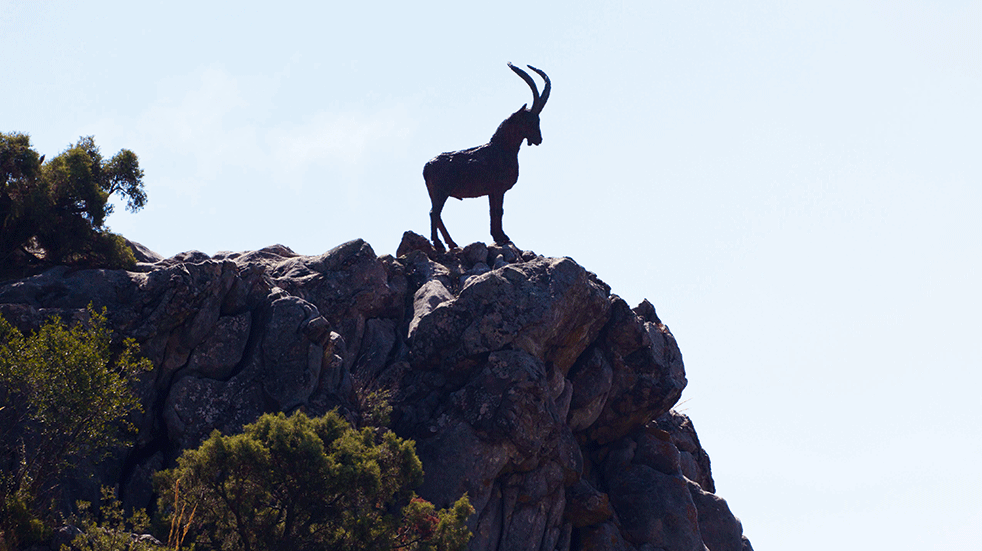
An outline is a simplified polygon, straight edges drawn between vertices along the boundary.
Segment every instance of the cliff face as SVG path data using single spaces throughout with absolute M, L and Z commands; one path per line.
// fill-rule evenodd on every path
M 396 256 L 377 257 L 370 245 L 357 239 L 317 257 L 298 256 L 282 245 L 245 253 L 185 253 L 163 260 L 144 250 L 136 272 L 56 268 L 32 278 L 0 284 L 0 314 L 25 331 L 36 327 L 50 314 L 79 319 L 88 303 L 106 307 L 116 335 L 135 338 L 156 367 L 138 385 L 144 412 L 134 420 L 140 430 L 136 446 L 100 468 L 97 481 L 74 489 L 81 496 L 106 483 L 119 485 L 126 503 L 145 507 L 150 501 L 150 474 L 169 465 L 182 449 L 196 446 L 214 429 L 233 434 L 265 412 L 302 409 L 315 416 L 336 407 L 353 419 L 359 414 L 358 399 L 373 388 L 392 391 L 393 431 L 415 441 L 427 476 L 418 493 L 442 508 L 467 491 L 477 512 L 471 519 L 473 550 L 751 550 L 740 524 L 715 492 L 709 461 L 688 418 L 671 410 L 687 382 L 677 342 L 647 300 L 633 310 L 594 275 L 567 258 L 545 258 L 526 251 L 477 243 L 447 254 L 436 254 L 424 238 L 407 232 Z

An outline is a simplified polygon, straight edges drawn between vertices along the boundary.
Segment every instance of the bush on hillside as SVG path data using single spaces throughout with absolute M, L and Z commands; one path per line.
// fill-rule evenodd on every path
M 248 551 L 289 549 L 374 550 L 464 550 L 471 535 L 464 522 L 473 511 L 465 495 L 448 509 L 440 510 L 411 492 L 422 482 L 423 472 L 412 441 L 401 439 L 389 431 L 369 426 L 357 431 L 334 411 L 313 419 L 298 411 L 288 418 L 282 413 L 265 415 L 236 435 L 225 436 L 216 431 L 197 449 L 184 451 L 175 468 L 157 474 L 156 485 L 160 497 L 158 508 L 172 521 L 179 514 L 189 528 L 188 539 L 198 549 L 243 549 Z
M 73 461 L 96 458 L 123 442 L 123 434 L 129 425 L 124 420 L 130 412 L 140 407 L 128 381 L 138 373 L 151 368 L 149 360 L 139 359 L 137 346 L 133 340 L 123 341 L 121 351 L 114 348 L 105 313 L 90 308 L 88 323 L 67 327 L 56 317 L 51 318 L 35 333 L 26 337 L 0 316 L 0 471 L 0 549 L 13 548 L 20 542 L 37 541 L 45 536 L 54 517 L 49 505 L 57 496 L 59 479 Z

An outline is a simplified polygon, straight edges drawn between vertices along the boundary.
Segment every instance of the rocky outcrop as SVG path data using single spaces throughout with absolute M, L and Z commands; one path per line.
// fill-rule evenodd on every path
M 127 503 L 144 506 L 151 500 L 150 477 L 185 449 L 197 446 L 214 428 L 232 434 L 265 412 L 302 409 L 315 416 L 336 407 L 357 423 L 362 396 L 378 388 L 391 393 L 392 430 L 415 441 L 427 476 L 418 493 L 443 508 L 467 491 L 477 513 L 471 517 L 472 550 L 750 550 L 740 523 L 716 494 L 708 459 L 688 418 L 672 410 L 687 382 L 676 340 L 647 301 L 632 309 L 592 273 L 568 258 L 547 258 L 514 248 L 479 244 L 438 255 L 423 237 L 407 232 L 396 256 L 377 256 L 368 244 L 357 239 L 315 257 L 301 256 L 280 245 L 245 253 L 184 253 L 165 260 L 142 248 L 135 272 L 55 268 L 31 278 L 0 284 L 0 314 L 26 331 L 53 313 L 65 319 L 84 319 L 86 305 L 105 306 L 116 335 L 135 338 L 156 367 L 138 382 L 144 411 L 133 419 L 140 430 L 135 447 L 121 451 L 96 483 L 118 484 Z

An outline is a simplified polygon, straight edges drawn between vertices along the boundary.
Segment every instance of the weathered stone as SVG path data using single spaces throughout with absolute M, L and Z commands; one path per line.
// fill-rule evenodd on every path
M 600 416 L 611 388 L 613 377 L 613 371 L 610 363 L 598 347 L 594 346 L 581 355 L 577 362 L 569 373 L 569 378 L 573 391 L 567 421 L 571 429 L 576 432 L 581 431 L 591 426 Z
M 233 253 L 221 256 L 223 259 L 232 260 L 241 268 L 254 267 L 257 271 L 264 272 L 271 270 L 275 268 L 286 260 L 300 256 L 284 245 L 277 244 L 254 251 L 250 251 L 241 253 Z M 220 258 L 216 253 L 215 259 Z
M 460 284 L 460 288 L 466 287 L 469 283 L 473 281 L 476 276 L 482 275 L 492 270 L 490 267 L 482 262 L 478 262 L 471 267 L 467 272 L 460 276 L 459 280 Z
M 749 541 L 745 540 L 741 523 L 731 512 L 725 500 L 705 491 L 694 482 L 688 481 L 689 490 L 698 512 L 698 518 L 700 534 L 705 545 L 710 551 L 744 551 L 745 546 L 749 546 Z
M 203 297 L 201 301 L 197 304 L 198 308 L 190 318 L 189 323 L 182 324 L 179 328 L 172 332 L 167 345 L 166 354 L 162 368 L 162 376 L 170 376 L 175 371 L 186 365 L 191 351 L 205 340 L 208 335 L 212 333 L 220 316 L 221 296 L 216 294 Z
M 611 298 L 611 312 L 610 319 L 605 329 L 605 339 L 610 347 L 622 356 L 627 356 L 643 347 L 650 347 L 651 342 L 645 327 L 645 322 L 630 309 L 625 301 L 614 294 Z
M 521 259 L 522 250 L 517 249 L 514 244 L 508 243 L 509 244 L 502 245 L 494 244 L 487 247 L 489 259 L 500 255 L 506 263 L 513 263 Z
M 342 357 L 346 354 L 343 338 L 338 334 L 332 332 L 326 346 L 322 363 L 320 380 L 306 405 L 310 416 L 321 416 L 332 409 L 345 406 L 354 402 L 354 393 L 353 382 L 349 371 L 345 369 Z
M 485 353 L 509 346 L 523 350 L 545 362 L 553 364 L 565 375 L 579 355 L 596 336 L 605 322 L 609 306 L 606 296 L 610 290 L 595 281 L 594 277 L 569 259 L 540 259 L 529 263 L 510 265 L 474 278 L 453 302 L 422 317 L 416 327 L 427 325 L 426 331 L 434 333 L 432 340 L 414 339 L 412 351 L 418 363 L 429 364 L 442 358 L 444 364 L 457 361 L 460 357 Z
M 679 451 L 672 443 L 669 436 L 660 437 L 645 431 L 636 436 L 637 447 L 634 458 L 636 463 L 648 466 L 663 474 L 677 476 L 682 474 L 680 455 Z
M 324 317 L 337 327 L 346 316 L 359 315 L 366 317 L 376 317 L 400 314 L 402 297 L 389 284 L 387 274 L 382 263 L 368 244 L 361 240 L 353 240 L 316 257 L 297 257 L 284 261 L 271 270 L 271 275 L 276 283 L 289 292 L 307 300 L 316 306 Z
M 687 382 L 681 356 L 674 338 L 665 325 L 657 325 L 651 322 L 644 322 L 644 328 L 651 344 L 637 349 L 625 357 L 618 352 L 618 347 L 607 344 L 605 348 L 613 373 L 611 388 L 600 416 L 586 431 L 589 439 L 602 444 L 618 439 L 666 412 L 677 402 Z
M 620 531 L 613 522 L 607 522 L 597 525 L 592 525 L 579 531 L 580 551 L 634 551 L 635 547 L 631 545 L 625 540 Z
M 245 312 L 255 310 L 266 298 L 271 290 L 271 283 L 265 274 L 265 270 L 260 264 L 248 264 L 246 265 L 238 265 L 238 273 L 230 289 L 225 295 L 221 309 L 221 314 L 227 316 L 239 315 Z
M 43 324 L 52 318 L 56 317 L 66 324 L 72 326 L 78 323 L 86 323 L 89 319 L 88 309 L 48 308 L 36 308 L 27 304 L 0 304 L 0 315 L 23 334 L 35 331 Z
M 384 264 L 375 254 L 370 245 L 359 239 L 341 245 L 319 256 L 313 257 L 297 257 L 285 260 L 269 269 L 269 273 L 275 283 L 290 294 L 304 299 L 313 304 L 337 332 L 343 336 L 346 342 L 355 346 L 362 341 L 366 321 L 371 318 L 384 317 L 401 318 L 406 290 L 404 280 L 390 281 Z M 345 368 L 351 370 L 356 357 L 345 358 Z
M 318 383 L 324 355 L 323 343 L 311 341 L 303 330 L 310 327 L 313 335 L 323 335 L 319 327 L 323 327 L 324 323 L 315 322 L 320 316 L 316 308 L 305 300 L 292 296 L 275 299 L 270 306 L 271 314 L 262 343 L 262 383 L 267 395 L 275 401 L 280 410 L 289 410 L 306 402 Z
M 565 493 L 562 489 L 562 468 L 548 461 L 534 471 L 506 475 L 495 487 L 490 501 L 485 509 L 488 513 L 478 524 L 478 535 L 473 548 L 482 549 L 555 549 L 566 532 L 562 518 L 565 507 Z
M 488 257 L 488 248 L 484 243 L 476 242 L 464 247 L 462 253 L 463 257 L 467 259 L 468 264 L 472 266 L 478 264 L 485 264 Z
M 178 379 L 172 386 L 166 400 L 163 413 L 168 438 L 179 450 L 197 447 L 215 428 L 225 434 L 234 434 L 241 431 L 244 425 L 257 419 L 265 411 L 263 394 L 260 381 L 255 378 L 255 368 L 249 375 L 234 377 L 227 382 L 189 376 Z
M 610 504 L 609 496 L 595 489 L 585 480 L 581 480 L 566 489 L 566 499 L 567 503 L 566 514 L 574 528 L 580 528 L 601 523 L 611 518 L 613 514 L 613 510 Z
M 701 446 L 692 422 L 687 416 L 673 410 L 662 415 L 653 422 L 652 427 L 664 431 L 669 437 L 674 446 L 680 451 L 680 468 L 683 475 L 687 478 L 697 483 L 706 492 L 715 493 L 715 484 L 711 472 L 711 462 L 709 456 Z
M 439 507 L 447 507 L 467 491 L 473 505 L 479 514 L 486 508 L 491 498 L 493 483 L 508 463 L 513 462 L 516 454 L 514 447 L 507 442 L 494 443 L 483 440 L 474 428 L 464 421 L 453 421 L 448 415 L 436 420 L 432 428 L 434 435 L 430 439 L 417 439 L 417 448 L 425 472 L 430 474 L 416 491 Z
M 554 549 L 559 535 L 551 533 L 548 524 L 550 511 L 557 509 L 561 511 L 565 501 L 562 495 L 558 493 L 552 496 L 522 503 L 516 503 L 514 509 L 508 512 L 499 549 L 521 550 L 536 551 L 540 549 Z
M 556 461 L 563 468 L 564 480 L 564 485 L 570 485 L 575 483 L 582 476 L 584 469 L 584 459 L 582 451 L 577 442 L 572 432 L 566 424 L 560 424 L 559 429 L 559 440 L 556 449 Z
M 27 304 L 37 309 L 44 308 L 84 310 L 90 303 L 97 308 L 106 307 L 113 310 L 129 301 L 136 288 L 133 278 L 134 274 L 120 270 L 71 270 L 63 266 L 50 269 L 38 275 L 0 285 L 0 303 L 9 304 Z
M 626 539 L 639 546 L 646 543 L 656 547 L 684 551 L 703 551 L 704 546 L 699 532 L 698 513 L 688 490 L 686 479 L 680 476 L 665 475 L 645 465 L 631 463 L 606 468 L 611 503 L 621 523 L 621 531 Z
M 444 284 L 438 279 L 431 279 L 425 283 L 416 291 L 413 301 L 413 317 L 409 325 L 408 336 L 411 338 L 414 334 L 420 320 L 425 316 L 429 314 L 440 305 L 454 300 L 454 296 L 449 292 Z
M 211 257 L 205 253 L 195 250 L 178 253 L 173 257 L 160 261 L 168 265 L 189 264 L 205 262 L 211 260 Z
M 251 312 L 245 312 L 236 316 L 228 316 L 222 317 L 216 322 L 213 330 L 193 351 L 188 361 L 187 368 L 189 372 L 197 373 L 204 377 L 215 379 L 224 379 L 230 376 L 242 358 L 249 338 L 251 326 Z
M 638 306 L 633 309 L 633 311 L 638 317 L 647 322 L 655 323 L 657 326 L 662 324 L 656 313 L 654 306 L 645 298 Z
M 414 251 L 420 251 L 429 257 L 437 253 L 428 239 L 411 231 L 405 231 L 403 236 L 399 246 L 398 245 L 396 256 L 401 257 L 405 256 Z
M 122 328 L 141 341 L 176 329 L 177 346 L 188 351 L 204 339 L 221 313 L 220 308 L 225 296 L 232 287 L 238 275 L 238 267 L 230 262 L 217 262 L 208 260 L 200 263 L 186 264 L 179 263 L 166 265 L 147 274 L 134 274 L 134 278 L 139 287 L 134 301 L 138 309 L 120 307 L 128 323 Z
M 164 257 L 139 243 L 126 239 L 125 241 L 126 245 L 130 248 L 133 253 L 135 258 L 138 263 L 145 263 L 152 264 L 164 259 Z
M 397 341 L 396 328 L 396 321 L 389 319 L 374 319 L 367 320 L 362 344 L 359 350 L 357 360 L 351 371 L 364 381 L 374 380 L 384 369 Z
M 594 275 L 567 258 L 546 258 L 511 246 L 476 244 L 437 255 L 425 238 L 407 232 L 396 257 L 378 257 L 367 243 L 355 239 L 318 256 L 301 256 L 281 244 L 250 252 L 185 253 L 163 260 L 148 254 L 135 271 L 52 269 L 29 279 L 0 283 L 0 312 L 20 328 L 35 329 L 52 312 L 75 321 L 87 320 L 86 305 L 105 306 L 117 337 L 134 337 L 156 368 L 134 381 L 144 411 L 131 416 L 140 429 L 135 451 L 96 471 L 91 484 L 71 486 L 66 497 L 89 496 L 101 483 L 123 487 L 127 506 L 149 505 L 151 471 L 168 467 L 181 450 L 198 445 L 214 429 L 230 435 L 268 411 L 302 410 L 317 416 L 337 407 L 348 419 L 359 419 L 353 372 L 360 387 L 392 390 L 393 431 L 414 441 L 426 474 L 418 494 L 444 508 L 466 492 L 477 512 L 469 521 L 472 551 L 706 549 L 752 551 L 739 523 L 714 492 L 709 461 L 687 417 L 669 410 L 685 386 L 684 368 L 675 340 L 647 301 L 632 310 Z
M 492 442 L 508 442 L 522 461 L 517 461 L 509 466 L 519 468 L 529 460 L 537 457 L 543 447 L 558 440 L 562 421 L 555 410 L 555 405 L 548 397 L 544 367 L 537 359 L 521 351 L 513 350 L 504 350 L 491 353 L 483 370 L 472 379 L 465 387 L 451 395 L 450 402 L 454 414 L 479 431 L 483 437 Z

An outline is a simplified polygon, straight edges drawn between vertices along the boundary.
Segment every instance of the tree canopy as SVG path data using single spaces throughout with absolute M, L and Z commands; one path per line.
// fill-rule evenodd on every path
M 238 435 L 224 436 L 216 431 L 196 450 L 186 450 L 173 469 L 158 474 L 159 509 L 180 522 L 197 549 L 243 549 L 248 551 L 289 549 L 374 550 L 456 550 L 465 548 L 471 534 L 464 523 L 473 510 L 465 495 L 449 509 L 436 511 L 432 504 L 415 496 L 411 490 L 422 482 L 423 471 L 412 441 L 404 440 L 386 430 L 369 426 L 357 431 L 334 411 L 313 419 L 298 411 L 288 418 L 283 413 L 264 415 Z
M 127 210 L 135 212 L 143 208 L 147 199 L 143 186 L 143 173 L 136 154 L 124 148 L 110 159 L 104 159 L 92 136 L 84 137 L 54 158 L 47 161 L 31 145 L 29 135 L 20 133 L 0 133 L 0 263 L 10 265 L 18 260 L 109 267 L 129 267 L 136 260 L 122 237 L 109 231 L 105 226 L 106 217 L 114 211 L 109 196 L 116 194 L 125 199 Z

